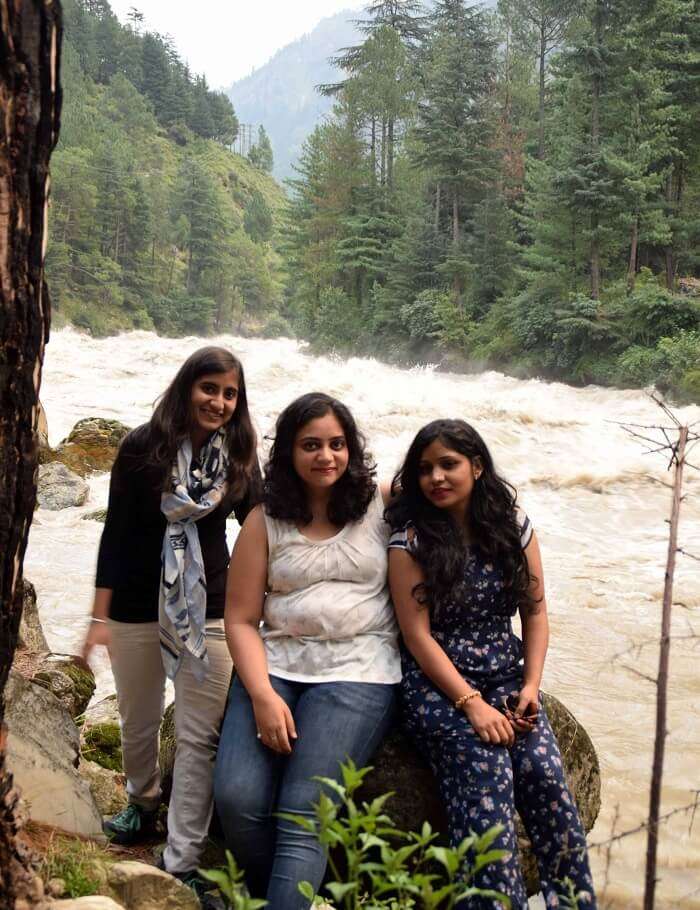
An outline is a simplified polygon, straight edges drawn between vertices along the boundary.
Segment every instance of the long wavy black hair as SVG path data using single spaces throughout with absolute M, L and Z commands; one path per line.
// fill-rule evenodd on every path
M 243 366 L 233 353 L 223 347 L 207 346 L 197 350 L 187 358 L 157 403 L 150 421 L 143 429 L 148 432 L 147 463 L 159 471 L 164 487 L 168 484 L 172 465 L 181 444 L 190 434 L 192 422 L 191 394 L 194 384 L 201 376 L 236 371 L 238 378 L 238 392 L 235 409 L 231 418 L 224 426 L 229 451 L 229 472 L 228 477 L 230 492 L 238 498 L 247 492 L 256 463 L 256 434 L 249 414 Z
M 392 485 L 394 496 L 386 511 L 386 518 L 394 530 L 411 524 L 416 532 L 416 548 L 413 554 L 424 572 L 425 580 L 414 592 L 416 599 L 438 611 L 460 597 L 467 553 L 460 527 L 452 516 L 429 501 L 420 489 L 420 463 L 425 449 L 437 439 L 446 447 L 462 454 L 473 462 L 476 458 L 482 470 L 474 485 L 465 518 L 471 542 L 501 568 L 512 612 L 521 606 L 531 607 L 533 602 L 529 590 L 531 578 L 521 543 L 521 533 L 516 511 L 516 490 L 496 472 L 491 454 L 482 438 L 474 428 L 462 420 L 438 419 L 422 428 L 412 442 L 402 466 L 395 476 Z
M 329 521 L 338 526 L 359 520 L 365 515 L 376 490 L 374 462 L 366 449 L 365 440 L 347 406 L 325 393 L 312 392 L 295 399 L 281 412 L 276 421 L 275 436 L 265 468 L 264 505 L 266 512 L 272 517 L 304 526 L 311 522 L 312 516 L 305 487 L 293 466 L 293 453 L 295 440 L 301 428 L 313 420 L 333 413 L 342 427 L 349 455 L 347 469 L 333 486 L 327 509 Z

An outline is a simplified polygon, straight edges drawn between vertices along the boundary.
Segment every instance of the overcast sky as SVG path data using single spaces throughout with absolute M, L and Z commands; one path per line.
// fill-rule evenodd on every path
M 125 22 L 130 8 L 135 7 L 144 14 L 146 29 L 171 35 L 180 54 L 194 72 L 205 74 L 211 88 L 228 87 L 231 83 L 264 64 L 277 50 L 308 32 L 323 18 L 345 9 L 361 9 L 366 3 L 361 0 L 219 0 L 195 0 L 189 3 L 181 3 L 170 0 L 110 0 L 110 5 L 120 21 Z

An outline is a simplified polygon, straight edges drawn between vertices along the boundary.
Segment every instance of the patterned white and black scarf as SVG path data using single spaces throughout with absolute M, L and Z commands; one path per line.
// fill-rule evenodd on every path
M 161 510 L 168 520 L 163 543 L 159 611 L 161 653 L 167 677 L 173 679 L 178 671 L 185 649 L 195 658 L 193 665 L 195 674 L 199 681 L 205 677 L 208 664 L 205 630 L 206 606 L 206 577 L 196 522 L 216 508 L 227 493 L 228 455 L 224 430 L 219 428 L 210 438 L 194 460 L 189 438 L 179 448 L 172 471 L 172 490 L 161 495 Z

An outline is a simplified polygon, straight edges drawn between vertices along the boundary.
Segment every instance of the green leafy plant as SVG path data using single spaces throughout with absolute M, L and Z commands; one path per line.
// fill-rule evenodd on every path
M 327 853 L 332 879 L 325 886 L 338 907 L 345 910 L 407 910 L 419 907 L 423 910 L 451 910 L 459 901 L 475 897 L 487 897 L 510 909 L 510 899 L 499 893 L 471 885 L 475 874 L 483 867 L 502 858 L 506 852 L 492 847 L 503 828 L 496 825 L 482 835 L 472 834 L 454 848 L 435 844 L 436 835 L 426 821 L 420 832 L 404 832 L 397 829 L 383 808 L 392 793 L 358 804 L 354 796 L 371 768 L 358 769 L 350 760 L 341 766 L 342 782 L 327 778 L 317 778 L 336 798 L 323 791 L 315 805 L 315 818 L 291 814 L 281 815 L 317 836 Z M 300 891 L 310 902 L 317 898 L 309 882 L 299 884 Z
M 247 893 L 244 883 L 244 873 L 238 866 L 230 851 L 226 850 L 225 854 L 226 860 L 226 865 L 219 868 L 207 870 L 203 869 L 197 870 L 203 878 L 217 886 L 220 892 L 226 899 L 233 910 L 260 910 L 267 905 L 267 901 L 250 897 Z

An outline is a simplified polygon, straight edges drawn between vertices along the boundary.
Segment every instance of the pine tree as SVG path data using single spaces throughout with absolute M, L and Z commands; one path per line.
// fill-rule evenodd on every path
M 257 143 L 249 150 L 248 158 L 254 166 L 267 173 L 271 173 L 274 165 L 272 147 L 268 136 L 262 124 L 260 124 L 258 131 Z

